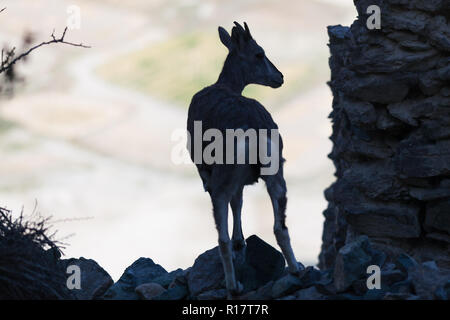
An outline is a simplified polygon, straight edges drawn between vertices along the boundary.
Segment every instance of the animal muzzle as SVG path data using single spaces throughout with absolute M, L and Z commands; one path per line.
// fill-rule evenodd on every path
M 278 88 L 282 86 L 284 82 L 284 79 L 282 74 L 280 73 L 279 75 L 272 77 L 271 81 L 270 82 L 270 86 L 273 88 Z

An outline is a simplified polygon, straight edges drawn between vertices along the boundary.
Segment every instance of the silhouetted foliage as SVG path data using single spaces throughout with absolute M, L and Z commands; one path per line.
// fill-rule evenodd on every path
M 66 286 L 66 275 L 63 266 L 59 261 L 61 254 L 61 248 L 53 239 L 54 234 L 49 233 L 48 218 L 44 218 L 39 215 L 26 219 L 22 212 L 18 218 L 14 219 L 10 211 L 0 207 L 0 299 L 73 299 L 72 295 Z

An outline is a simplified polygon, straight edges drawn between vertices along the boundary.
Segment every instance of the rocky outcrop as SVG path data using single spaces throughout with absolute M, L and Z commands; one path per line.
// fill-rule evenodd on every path
M 285 262 L 282 254 L 256 236 L 251 236 L 246 241 L 247 245 L 244 260 L 235 259 L 235 265 L 237 280 L 244 286 L 244 293 L 254 290 L 270 281 L 279 279 L 285 272 Z M 190 293 L 194 296 L 206 291 L 223 288 L 224 275 L 222 263 L 219 255 L 218 246 L 199 256 L 190 270 L 187 276 L 187 281 Z
M 340 268 L 339 254 L 345 246 L 361 235 L 367 235 L 375 248 L 385 253 L 387 262 L 394 262 L 396 257 L 406 252 L 419 262 L 433 260 L 440 269 L 450 269 L 450 27 L 448 21 L 450 6 L 449 1 L 401 0 L 354 0 L 359 16 L 351 27 L 335 26 L 329 28 L 331 58 L 329 62 L 332 74 L 329 84 L 334 97 L 331 117 L 333 124 L 333 149 L 329 157 L 333 160 L 336 170 L 336 182 L 326 190 L 325 195 L 329 205 L 324 213 L 326 220 L 324 226 L 322 250 L 320 256 L 320 269 Z M 381 30 L 369 30 L 366 23 L 369 16 L 366 12 L 369 5 L 378 5 L 381 9 Z M 341 286 L 345 287 L 348 283 L 343 278 Z
M 81 300 L 90 300 L 97 299 L 104 295 L 106 291 L 110 288 L 113 283 L 113 279 L 111 277 L 98 263 L 91 259 L 86 259 L 82 257 L 78 259 L 73 258 L 60 260 L 64 270 L 68 270 L 68 267 L 75 265 L 79 267 L 81 279 L 80 284 L 80 289 L 73 289 L 72 291 L 76 299 Z
M 167 271 L 159 265 L 154 263 L 150 258 L 140 258 L 127 268 L 119 280 L 110 287 L 103 297 L 106 299 L 121 300 L 133 300 L 138 299 L 138 293 L 134 290 L 142 284 L 153 282 L 158 283 L 157 278 L 167 274 Z
M 234 260 L 237 272 L 237 277 L 243 286 L 243 291 L 237 299 L 244 300 L 265 300 L 270 299 L 293 300 L 331 300 L 422 299 L 435 299 L 446 300 L 450 299 L 450 275 L 433 261 L 420 263 L 407 254 L 401 254 L 395 257 L 392 263 L 386 261 L 386 254 L 374 247 L 367 236 L 360 236 L 342 247 L 337 254 L 334 270 L 320 270 L 312 266 L 304 267 L 299 263 L 301 272 L 297 275 L 288 274 L 284 261 L 280 252 L 254 235 L 246 240 L 247 246 L 245 255 Z M 81 290 L 73 290 L 77 299 L 164 300 L 221 300 L 227 298 L 223 271 L 217 246 L 201 254 L 190 268 L 183 270 L 179 269 L 169 272 L 148 258 L 141 258 L 128 267 L 120 279 L 112 285 L 108 282 L 109 276 L 105 276 L 105 271 L 91 260 L 81 259 L 71 259 L 70 263 L 79 265 L 83 276 Z M 379 266 L 378 275 L 379 287 L 367 286 L 373 271 L 368 268 L 374 265 Z M 101 296 L 95 293 L 100 286 L 106 292 Z M 86 283 L 85 279 L 91 279 L 93 283 Z M 105 283 L 109 283 L 109 288 L 104 288 Z

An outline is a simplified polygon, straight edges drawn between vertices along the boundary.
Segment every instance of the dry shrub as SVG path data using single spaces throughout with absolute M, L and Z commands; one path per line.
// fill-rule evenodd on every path
M 10 211 L 0 207 L 0 299 L 72 299 L 73 297 L 66 286 L 66 273 L 60 260 L 61 254 L 61 248 L 57 242 L 53 240 L 54 234 L 49 234 L 48 223 L 49 218 L 44 218 L 34 214 L 26 219 L 22 212 L 18 218 L 14 219 Z

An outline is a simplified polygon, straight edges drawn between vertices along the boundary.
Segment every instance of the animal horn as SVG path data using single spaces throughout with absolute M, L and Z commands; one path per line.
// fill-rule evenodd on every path
M 248 26 L 246 22 L 244 22 L 245 32 L 246 30 L 246 34 L 250 40 L 251 38 L 252 40 L 252 36 L 251 34 Z
M 244 29 L 238 22 L 234 21 L 235 26 L 236 26 L 240 33 L 245 34 L 245 30 Z

